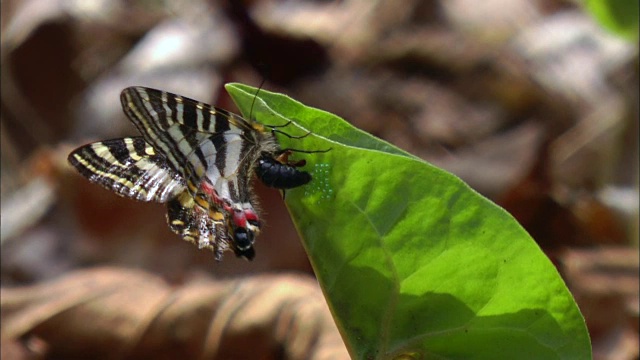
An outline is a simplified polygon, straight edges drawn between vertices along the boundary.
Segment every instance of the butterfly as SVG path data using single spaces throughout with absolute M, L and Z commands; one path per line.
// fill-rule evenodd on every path
M 276 139 L 273 128 L 245 119 L 238 115 L 189 98 L 163 91 L 144 87 L 128 87 L 121 92 L 121 101 L 124 112 L 142 136 L 106 140 L 84 145 L 71 152 L 67 160 L 81 175 L 121 196 L 142 201 L 153 201 L 167 204 L 167 220 L 171 230 L 186 240 L 214 251 L 216 260 L 221 260 L 223 252 L 231 249 L 237 256 L 251 260 L 255 257 L 254 240 L 260 232 L 261 222 L 255 207 L 256 201 L 251 184 L 254 174 L 267 186 L 285 190 L 305 185 L 312 180 L 310 173 L 297 169 L 305 165 L 304 161 L 293 162 L 288 159 L 290 151 L 281 149 Z

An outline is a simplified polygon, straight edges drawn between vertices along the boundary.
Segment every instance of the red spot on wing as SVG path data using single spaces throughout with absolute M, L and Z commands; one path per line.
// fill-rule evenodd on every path
M 223 200 L 218 194 L 214 187 L 210 183 L 206 181 L 202 181 L 199 185 L 200 188 L 203 193 L 206 194 L 209 199 L 214 203 L 219 206 L 225 207 L 224 206 L 225 204 Z
M 252 221 L 259 222 L 259 218 L 256 212 L 251 209 L 244 209 L 244 213 L 246 218 L 248 221 Z
M 241 210 L 238 209 L 233 212 L 233 221 L 236 227 L 241 228 L 246 228 L 247 224 L 247 218 L 245 214 L 246 213 Z
M 203 192 L 204 193 L 212 197 L 215 196 L 217 196 L 216 191 L 211 184 L 206 181 L 202 181 L 199 185 L 200 188 Z

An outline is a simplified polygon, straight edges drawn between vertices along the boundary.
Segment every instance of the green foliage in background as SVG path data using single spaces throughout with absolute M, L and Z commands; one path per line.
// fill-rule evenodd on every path
M 331 151 L 310 154 L 296 153 L 294 159 L 306 159 L 305 170 L 312 174 L 313 182 L 286 192 L 286 202 L 340 331 L 352 357 L 356 359 L 591 359 L 591 347 L 584 320 L 557 270 L 523 228 L 505 211 L 476 192 L 458 178 L 352 126 L 335 115 L 306 106 L 286 96 L 239 84 L 228 84 L 227 89 L 245 115 L 268 125 L 280 125 L 295 122 L 277 129 L 293 136 L 308 135 L 300 140 L 277 134 L 283 148 Z
M 582 0 L 583 5 L 598 21 L 602 26 L 619 35 L 629 40 L 638 41 L 640 6 L 638 0 Z

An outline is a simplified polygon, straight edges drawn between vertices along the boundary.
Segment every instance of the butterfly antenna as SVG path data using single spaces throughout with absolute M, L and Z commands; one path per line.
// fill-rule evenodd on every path
M 288 120 L 285 124 L 279 125 L 268 125 L 264 124 L 268 127 L 271 128 L 273 132 L 277 132 L 282 134 L 288 137 L 293 139 L 297 139 L 305 137 L 309 135 L 311 133 L 308 133 L 302 136 L 292 136 L 286 133 L 281 131 L 275 130 L 273 129 L 289 126 L 292 122 L 292 120 Z M 267 78 L 263 78 L 253 98 L 250 110 L 249 119 L 253 121 L 252 113 L 253 115 L 253 110 L 255 103 L 255 101 Z
M 263 78 L 255 94 L 254 93 L 254 98 L 253 98 L 250 110 L 249 119 L 251 120 L 252 118 L 253 110 L 255 102 L 256 99 L 266 80 L 266 78 Z

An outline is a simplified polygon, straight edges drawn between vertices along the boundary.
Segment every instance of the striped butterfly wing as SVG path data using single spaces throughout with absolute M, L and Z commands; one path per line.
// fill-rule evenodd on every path
M 249 170 L 248 153 L 256 149 L 255 144 L 249 142 L 244 134 L 254 130 L 249 122 L 234 114 L 188 98 L 158 90 L 141 87 L 131 87 L 122 91 L 121 100 L 124 111 L 140 132 L 145 140 L 167 159 L 167 163 L 174 171 L 183 175 L 190 193 L 195 196 L 201 181 L 206 178 L 224 197 L 241 202 L 248 201 L 250 196 L 246 184 L 247 176 L 238 176 L 238 174 L 246 175 Z
M 164 203 L 186 190 L 184 179 L 168 165 L 165 157 L 155 152 L 154 148 L 141 137 L 130 137 L 92 143 L 81 147 L 70 153 L 68 160 L 78 171 L 82 175 L 88 179 L 121 196 L 142 201 L 154 201 Z
M 207 248 L 214 251 L 216 260 L 221 260 L 223 252 L 230 248 L 232 240 L 229 235 L 223 214 L 212 210 L 206 211 L 196 205 L 194 199 L 186 191 L 181 194 L 167 203 L 167 220 L 171 230 L 185 240 L 195 243 L 200 249 Z

